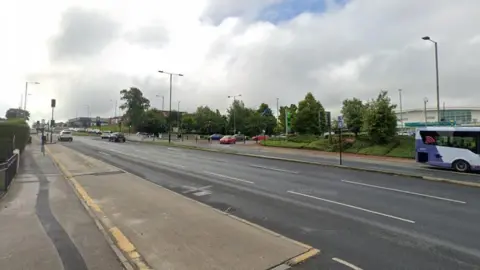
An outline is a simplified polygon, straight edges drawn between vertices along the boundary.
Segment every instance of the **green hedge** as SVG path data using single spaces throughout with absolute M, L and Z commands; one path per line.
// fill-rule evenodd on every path
M 3 122 L 0 122 L 0 147 L 1 151 L 6 151 L 3 149 L 8 149 L 13 143 L 12 141 L 15 136 L 15 149 L 20 149 L 18 150 L 23 151 L 28 142 L 30 135 L 30 128 L 26 122 L 22 119 L 14 119 L 16 120 L 11 120 Z

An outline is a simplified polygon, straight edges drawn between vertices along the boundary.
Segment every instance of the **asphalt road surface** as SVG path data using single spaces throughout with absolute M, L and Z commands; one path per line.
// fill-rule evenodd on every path
M 296 268 L 297 269 L 480 269 L 480 189 L 403 177 L 273 160 L 129 142 L 125 143 L 111 143 L 95 138 L 76 138 L 74 142 L 62 144 L 85 154 L 105 161 L 148 180 L 212 206 L 235 215 L 322 250 L 322 255 Z

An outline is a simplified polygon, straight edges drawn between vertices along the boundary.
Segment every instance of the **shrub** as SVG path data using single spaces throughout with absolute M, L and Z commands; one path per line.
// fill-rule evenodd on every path
M 7 144 L 13 145 L 12 142 L 13 138 L 15 138 L 15 148 L 23 151 L 25 147 L 28 142 L 30 135 L 30 129 L 27 123 L 23 120 L 15 119 L 16 120 L 11 120 L 3 122 L 0 122 L 0 137 L 3 150 L 8 148 Z

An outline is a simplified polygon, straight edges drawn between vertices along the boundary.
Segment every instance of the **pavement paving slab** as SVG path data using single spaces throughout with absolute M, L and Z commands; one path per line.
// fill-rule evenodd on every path
M 96 159 L 86 171 L 117 171 L 117 173 L 103 174 L 83 174 L 78 170 L 77 159 L 86 157 L 79 153 L 61 145 L 48 146 L 54 156 L 62 156 L 61 163 L 68 170 L 73 169 L 77 175 L 73 177 L 108 218 L 127 238 L 152 269 L 207 269 L 211 270 L 220 269 L 242 270 L 267 269 L 308 251 L 310 247 L 219 211 L 136 176 L 125 172 L 118 172 L 118 169 Z
M 34 140 L 31 145 L 26 148 L 21 159 L 20 172 L 14 180 L 9 191 L 0 202 L 0 269 L 17 270 L 27 270 L 31 269 L 46 270 L 68 269 L 81 270 L 117 270 L 123 268 L 114 252 L 92 219 L 81 204 L 74 192 L 61 173 L 48 156 L 43 156 L 40 152 L 38 141 Z

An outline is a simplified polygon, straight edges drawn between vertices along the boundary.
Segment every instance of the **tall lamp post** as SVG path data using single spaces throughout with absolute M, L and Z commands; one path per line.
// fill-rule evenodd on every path
M 234 126 L 234 136 L 236 133 L 236 114 L 235 105 L 236 97 L 240 97 L 243 95 L 239 94 L 237 95 L 232 95 L 227 97 L 229 98 L 233 98 L 234 102 L 233 103 L 233 110 Z
M 438 57 L 438 43 L 430 38 L 429 36 L 426 36 L 421 39 L 425 40 L 430 41 L 434 43 L 435 53 L 435 59 L 436 77 L 436 85 L 437 103 L 437 122 L 439 122 L 441 121 L 440 114 L 440 107 L 439 88 L 439 76 Z
M 402 129 L 404 127 L 403 120 L 402 102 L 402 89 L 398 89 L 399 94 L 399 98 L 400 112 L 400 119 Z
M 170 89 L 169 106 L 168 125 L 168 140 L 170 144 L 171 142 L 171 116 L 172 90 L 172 78 L 173 76 L 177 76 L 181 77 L 184 76 L 183 74 L 166 72 L 167 71 L 161 71 L 160 69 L 159 73 L 161 73 L 169 75 L 170 79 Z
M 25 88 L 24 101 L 24 108 L 23 108 L 26 112 L 27 104 L 28 88 L 28 84 L 41 84 L 38 82 L 28 82 L 28 80 L 25 84 Z
M 424 114 L 425 122 L 425 126 L 427 126 L 427 107 L 428 99 L 426 96 L 424 99 Z
M 178 101 L 177 116 L 177 122 L 178 132 L 180 132 L 180 105 L 181 101 Z

